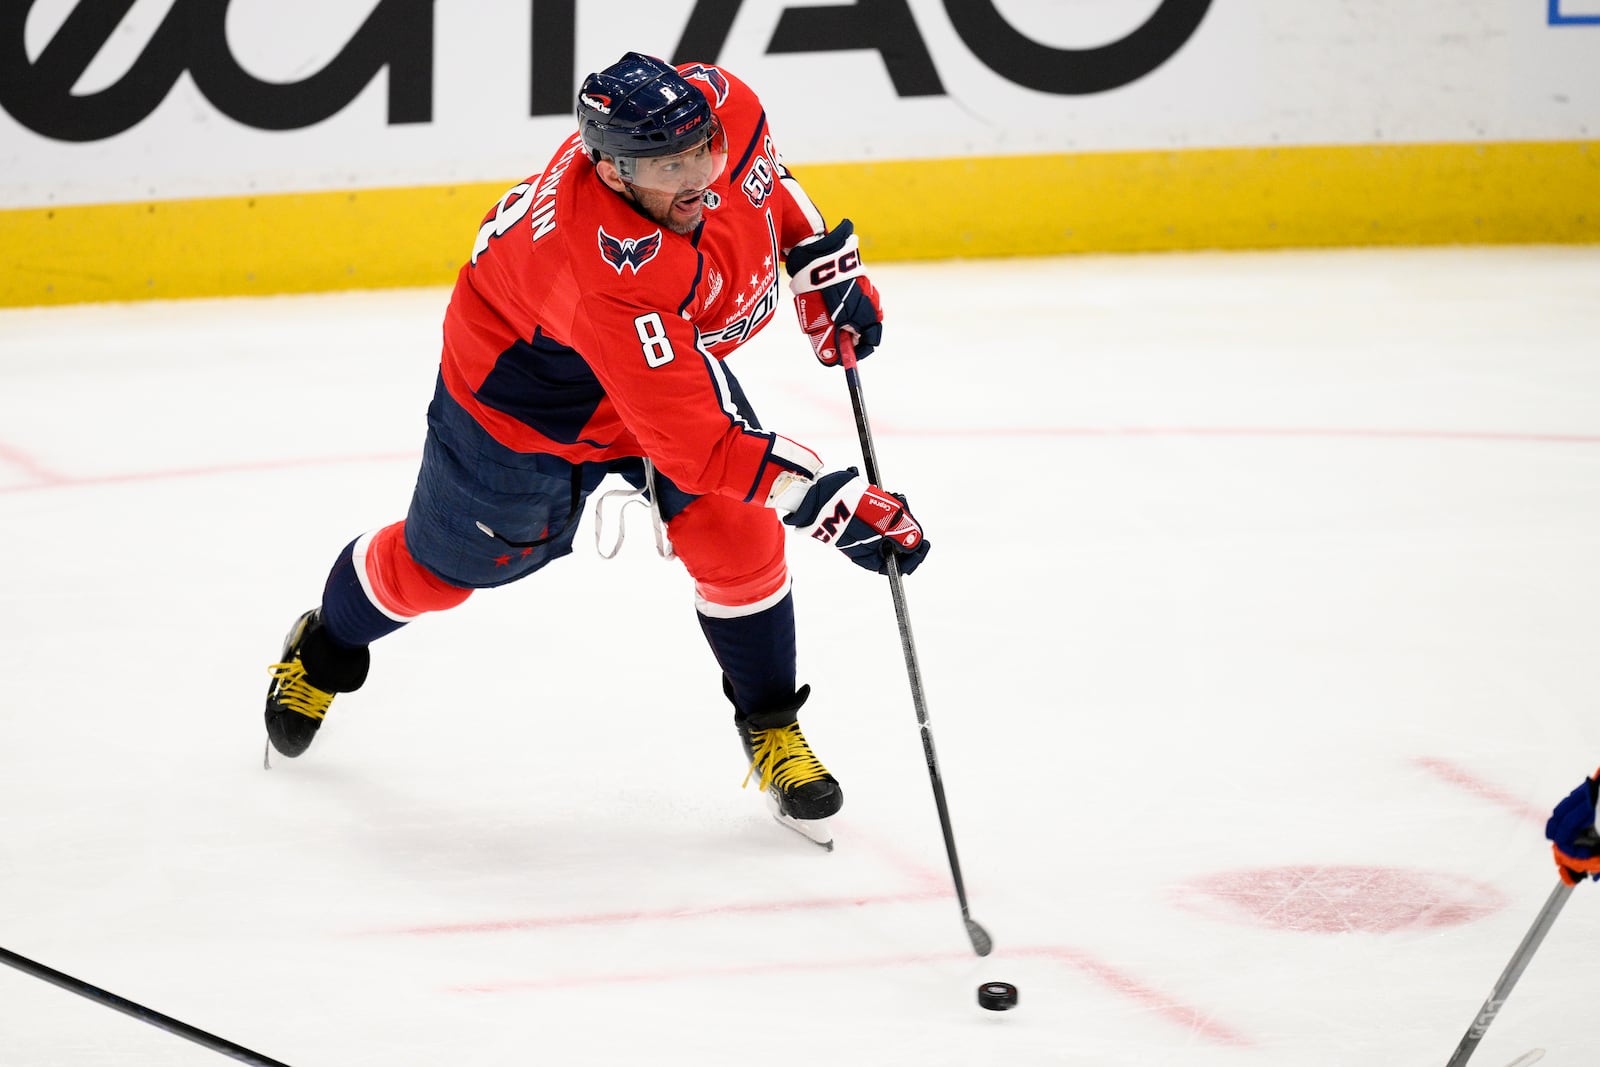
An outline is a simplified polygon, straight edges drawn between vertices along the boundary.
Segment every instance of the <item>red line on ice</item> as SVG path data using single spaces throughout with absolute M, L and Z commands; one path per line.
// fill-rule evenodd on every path
M 30 454 L 0 442 L 0 461 L 18 468 L 36 480 L 37 484 L 15 487 L 11 490 L 32 489 L 60 484 L 66 480 L 62 476 L 42 465 Z
M 562 915 L 406 927 L 369 931 L 374 934 L 397 935 L 457 935 L 582 926 L 616 925 L 630 923 L 680 920 L 739 914 L 769 914 L 781 912 L 841 908 L 896 903 L 909 903 L 953 897 L 952 889 L 870 897 L 819 898 L 782 901 L 762 901 L 683 908 Z
M 573 976 L 508 981 L 452 987 L 447 991 L 470 994 L 494 994 L 634 983 L 672 983 L 706 978 L 745 977 L 815 971 L 845 971 L 869 968 L 905 967 L 930 963 L 970 961 L 972 956 L 965 952 L 841 960 L 751 964 L 737 966 Z M 1087 953 L 1067 947 L 1026 947 L 1007 951 L 1009 956 L 1048 959 L 1075 968 L 1117 993 L 1142 1004 L 1170 1022 L 1213 1043 L 1235 1047 L 1250 1047 L 1254 1042 L 1200 1009 L 1183 1003 Z
M 57 474 L 28 463 L 24 455 L 0 445 L 0 459 L 23 467 L 40 479 L 38 483 L 0 488 L 0 494 L 52 489 L 77 488 L 189 478 L 200 478 L 223 475 L 358 463 L 381 463 L 402 460 L 416 461 L 420 454 L 416 452 L 274 460 L 249 461 L 205 467 L 179 468 L 79 477 Z
M 935 430 L 921 430 L 911 427 L 886 425 L 883 432 L 887 435 L 936 437 L 1085 437 L 1194 436 L 1198 437 L 1279 438 L 1291 437 L 1353 439 L 1407 439 L 1572 444 L 1600 444 L 1600 435 L 1527 432 L 1467 431 L 1412 429 L 1309 427 L 1112 426 L 1104 427 L 1014 427 L 997 430 L 988 428 L 947 428 Z
M 1120 971 L 1105 961 L 1078 950 L 1067 947 L 1026 947 L 1010 951 L 1010 955 L 1042 957 L 1065 963 L 1090 975 L 1124 995 L 1153 1009 L 1166 1018 L 1215 1043 L 1238 1047 L 1250 1047 L 1253 1043 L 1237 1031 L 1215 1020 L 1209 1013 L 1182 1003 Z
M 948 867 L 937 870 L 923 863 L 904 850 L 892 836 L 873 833 L 869 827 L 851 826 L 851 836 L 869 847 L 876 858 L 898 868 L 901 874 L 933 895 L 954 897 L 952 877 Z M 909 718 L 909 706 L 906 711 Z
M 1456 764 L 1444 759 L 1435 757 L 1414 757 L 1412 762 L 1449 783 L 1461 787 L 1478 796 L 1495 803 L 1520 817 L 1538 822 L 1542 826 L 1550 813 L 1546 810 L 1537 808 L 1495 786 Z
M 884 435 L 931 438 L 1136 437 L 1317 438 L 1345 439 L 1434 440 L 1585 445 L 1600 444 L 1600 435 L 1559 433 L 1341 428 L 1155 426 L 1069 427 L 1004 427 L 928 428 L 884 426 Z M 213 466 L 143 471 L 99 476 L 73 477 L 44 469 L 21 451 L 0 445 L 0 461 L 13 463 L 38 479 L 34 484 L 0 487 L 0 494 L 53 489 L 74 488 L 355 463 L 416 461 L 418 452 L 243 462 Z

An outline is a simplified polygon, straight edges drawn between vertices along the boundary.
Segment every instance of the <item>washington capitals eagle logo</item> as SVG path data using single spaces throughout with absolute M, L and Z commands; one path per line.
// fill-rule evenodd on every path
M 714 96 L 713 105 L 720 108 L 726 101 L 730 87 L 727 77 L 721 70 L 713 66 L 696 64 L 680 70 L 680 75 L 686 79 L 699 79 L 707 83 Z
M 657 255 L 661 248 L 662 236 L 660 229 L 647 236 L 636 238 L 617 238 L 607 233 L 603 228 L 598 228 L 598 244 L 603 257 L 621 275 L 625 266 L 631 268 L 636 275 L 641 268 Z

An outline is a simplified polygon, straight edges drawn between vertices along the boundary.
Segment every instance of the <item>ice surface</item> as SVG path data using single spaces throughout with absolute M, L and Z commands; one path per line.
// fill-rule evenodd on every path
M 1555 882 L 1541 820 L 1600 758 L 1600 248 L 1505 248 L 1128 257 L 878 266 L 887 341 L 861 368 L 886 483 L 908 494 L 935 547 L 906 592 L 973 914 L 997 942 L 987 961 L 973 957 L 954 901 L 886 583 L 797 538 L 792 541 L 809 737 L 848 792 L 830 855 L 771 823 L 745 772 L 681 567 L 655 559 L 640 519 L 617 561 L 596 558 L 587 519 L 574 558 L 383 640 L 367 688 L 340 699 L 310 755 L 267 772 L 260 768 L 266 666 L 346 541 L 405 513 L 447 294 L 443 290 L 0 311 L 0 680 L 0 945 L 296 1067 L 551 1064 L 1343 1066 L 1444 1064 Z M 15 971 L 0 967 L 0 1066 L 206 1065 L 222 1057 Z M 1581 886 L 1473 1059 L 1500 1067 L 1537 1046 L 1557 1065 L 1592 1058 L 1600 887 Z M 733 363 L 767 424 L 841 462 L 858 452 L 843 377 L 817 366 L 787 312 Z M 1019 986 L 1017 1011 L 982 1012 L 975 991 L 987 979 Z

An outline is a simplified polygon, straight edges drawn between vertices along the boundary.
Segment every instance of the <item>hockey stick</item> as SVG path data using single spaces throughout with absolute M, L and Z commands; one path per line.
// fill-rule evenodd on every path
M 1574 887 L 1560 881 L 1551 893 L 1532 926 L 1520 944 L 1448 1062 L 1447 1067 L 1464 1067 L 1480 1042 L 1567 901 Z M 1525 1055 L 1518 1063 L 1530 1062 Z
M 886 557 L 887 572 L 902 644 L 915 711 L 920 727 L 923 749 L 941 826 L 951 874 L 963 921 L 974 951 L 980 957 L 989 955 L 992 950 L 992 939 L 986 930 L 971 917 L 967 899 L 923 691 L 921 675 L 912 634 L 898 558 L 891 554 Z M 866 412 L 852 335 L 842 330 L 838 334 L 838 344 L 861 446 L 867 479 L 874 485 L 881 485 L 875 450 Z
M 287 1065 L 189 1025 L 4 949 L 0 947 L 0 962 L 71 992 L 148 1023 L 168 1032 L 240 1062 L 260 1067 L 289 1067 Z

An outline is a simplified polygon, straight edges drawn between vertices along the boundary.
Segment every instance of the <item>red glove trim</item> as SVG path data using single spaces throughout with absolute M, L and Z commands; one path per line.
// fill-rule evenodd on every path
M 922 538 L 920 527 L 909 515 L 900 500 L 875 486 L 869 486 L 863 493 L 854 513 L 880 534 L 893 540 L 908 552 L 916 548 Z

